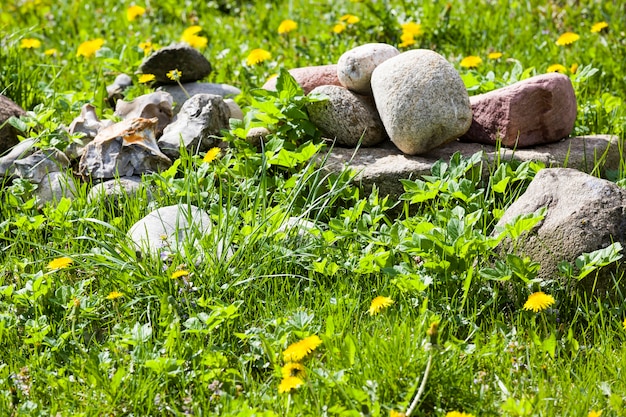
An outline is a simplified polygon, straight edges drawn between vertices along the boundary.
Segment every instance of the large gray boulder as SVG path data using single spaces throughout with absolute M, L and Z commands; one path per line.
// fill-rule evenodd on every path
M 464 84 L 457 71 L 445 58 L 431 50 L 410 50 L 385 61 L 374 69 L 371 80 L 372 90 L 380 117 L 391 140 L 402 152 L 411 155 L 419 155 L 453 140 L 464 134 L 470 126 L 472 117 L 468 94 Z
M 158 145 L 163 152 L 172 159 L 177 159 L 180 155 L 181 144 L 190 154 L 206 151 L 217 144 L 222 129 L 228 129 L 229 123 L 230 109 L 221 96 L 210 94 L 196 94 L 185 102 L 174 122 L 167 126 L 158 141 Z
M 573 264 L 578 256 L 604 248 L 618 241 L 626 248 L 626 191 L 613 183 L 570 168 L 552 168 L 539 171 L 523 195 L 508 208 L 496 226 L 496 234 L 507 224 L 518 216 L 533 213 L 542 208 L 546 208 L 545 218 L 527 235 L 523 236 L 516 242 L 505 242 L 503 250 L 515 252 L 540 263 L 539 278 L 552 279 L 558 277 L 558 264 L 562 261 L 567 261 Z M 597 283 L 600 288 L 609 288 L 610 282 Z M 583 283 L 587 288 L 593 284 L 593 278 L 591 282 Z
M 577 112 L 577 105 L 575 93 L 569 77 L 558 73 L 549 73 L 536 76 L 490 92 L 470 97 L 473 116 L 472 124 L 461 140 L 495 145 L 499 139 L 504 146 L 521 148 L 555 142 L 569 136 L 574 128 Z
M 338 78 L 342 85 L 355 93 L 363 95 L 372 95 L 371 82 L 370 84 L 372 74 L 375 68 L 384 61 L 401 53 L 394 46 L 383 43 L 369 43 L 361 45 L 347 51 L 341 55 L 337 63 L 337 72 Z
M 315 88 L 311 93 L 328 96 L 328 100 L 313 102 L 306 105 L 310 120 L 323 133 L 326 138 L 333 140 L 340 146 L 355 147 L 362 138 L 362 146 L 374 146 L 387 138 L 384 127 L 381 121 L 372 98 L 354 93 L 343 87 L 327 85 Z
M 173 70 L 177 70 L 181 72 L 180 82 L 184 83 L 197 81 L 209 75 L 212 70 L 211 64 L 204 55 L 194 48 L 185 43 L 177 43 L 161 48 L 155 51 L 145 59 L 140 65 L 138 69 L 139 73 L 155 75 L 155 82 L 163 84 L 176 84 L 176 81 L 168 78 L 167 73 Z

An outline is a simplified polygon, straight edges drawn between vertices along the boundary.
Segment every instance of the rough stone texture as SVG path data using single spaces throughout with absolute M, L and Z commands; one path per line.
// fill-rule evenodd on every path
M 464 134 L 471 124 L 472 116 L 468 94 L 463 82 L 454 67 L 440 55 L 430 50 L 410 50 L 385 61 L 374 69 L 371 80 L 372 90 L 380 117 L 391 140 L 404 153 L 412 155 L 423 154 Z
M 314 66 L 297 68 L 289 70 L 290 74 L 302 88 L 305 94 L 307 94 L 317 87 L 324 85 L 335 85 L 340 86 L 342 85 L 337 76 L 337 64 L 332 64 L 330 65 Z M 266 81 L 266 82 L 262 87 L 263 89 L 275 91 L 276 87 L 277 77 L 274 77 Z
M 184 92 L 178 84 L 160 86 L 156 91 L 165 91 L 172 95 L 175 105 L 173 110 L 176 114 L 188 99 L 187 94 L 191 97 L 197 94 L 210 94 L 222 96 L 223 98 L 240 95 L 242 91 L 236 87 L 227 84 L 211 83 L 204 83 L 194 82 L 183 84 Z
M 94 185 L 90 190 L 87 196 L 87 200 L 90 204 L 100 200 L 105 201 L 111 209 L 118 207 L 118 202 L 124 198 L 140 199 L 144 198 L 150 202 L 152 199 L 152 192 L 142 184 L 141 177 L 136 177 L 123 177 L 110 180 Z
M 517 254 L 529 257 L 541 265 L 538 277 L 546 279 L 555 279 L 558 274 L 558 263 L 564 260 L 574 264 L 575 259 L 582 254 L 604 248 L 615 242 L 620 242 L 626 248 L 626 191 L 613 183 L 587 174 L 574 169 L 554 168 L 539 171 L 523 195 L 508 208 L 496 226 L 496 234 L 499 229 L 519 215 L 530 214 L 543 207 L 547 209 L 544 219 L 527 235 L 521 237 L 513 246 L 508 242 L 503 245 L 503 250 L 508 251 L 513 247 Z M 600 288 L 606 289 L 610 288 L 610 282 L 598 283 Z M 592 281 L 581 284 L 588 289 Z
M 343 87 L 330 85 L 316 87 L 311 93 L 322 94 L 328 96 L 328 100 L 310 103 L 307 106 L 310 121 L 323 133 L 325 137 L 336 142 L 339 146 L 355 147 L 362 140 L 362 146 L 373 146 L 385 140 L 387 136 L 377 111 L 372 97 L 356 94 Z
M 490 92 L 470 97 L 473 116 L 472 124 L 461 140 L 489 144 L 495 144 L 499 138 L 503 146 L 520 148 L 555 142 L 569 136 L 574 127 L 577 111 L 577 104 L 574 89 L 568 76 L 557 73 L 549 73 L 536 76 Z
M 162 91 L 155 92 L 140 96 L 129 102 L 119 100 L 116 107 L 115 114 L 123 119 L 146 118 L 144 119 L 158 118 L 158 123 L 155 133 L 157 138 L 161 135 L 165 127 L 171 123 L 173 115 L 172 104 L 173 106 L 173 98 L 169 93 Z
M 190 154 L 206 151 L 216 145 L 217 140 L 216 136 L 221 136 L 220 130 L 229 128 L 230 109 L 221 96 L 210 94 L 197 94 L 186 101 L 174 122 L 167 126 L 158 142 L 160 149 L 173 160 L 180 156 L 180 149 L 181 143 Z
M 19 117 L 25 115 L 26 111 L 7 97 L 0 94 L 0 126 L 2 126 L 0 129 L 0 156 L 19 142 L 16 129 L 8 124 L 4 125 L 7 120 L 12 116 Z
M 210 74 L 212 70 L 210 62 L 196 49 L 185 43 L 176 43 L 171 45 L 157 50 L 143 60 L 138 69 L 138 73 L 149 74 L 154 74 L 156 83 L 169 84 L 177 84 L 176 81 L 169 79 L 166 74 L 170 71 L 176 69 L 181 72 L 180 82 L 183 83 L 191 82 L 200 80 Z
M 16 160 L 22 159 L 34 153 L 38 148 L 34 146 L 36 142 L 35 139 L 29 138 L 19 143 L 10 149 L 10 151 L 0 158 L 0 177 L 12 177 L 15 173 L 15 166 L 14 164 Z
M 73 160 L 80 158 L 86 144 L 95 138 L 100 130 L 113 124 L 111 120 L 100 121 L 97 116 L 95 111 L 95 107 L 90 104 L 84 104 L 81 109 L 81 114 L 72 121 L 68 129 L 69 134 L 83 133 L 85 135 L 80 139 L 80 143 L 76 142 L 73 142 L 68 145 L 64 151 L 67 157 Z
M 192 205 L 181 204 L 163 207 L 153 211 L 133 225 L 128 232 L 128 236 L 135 244 L 138 252 L 148 255 L 167 257 L 173 253 L 185 253 L 185 246 L 196 246 L 198 238 L 210 232 L 212 225 L 210 217 L 206 212 Z
M 121 176 L 133 176 L 151 172 L 158 172 L 169 167 L 171 163 L 170 159 L 159 150 L 155 137 L 155 133 L 158 119 L 135 118 L 122 121 L 100 131 L 96 138 L 86 146 L 79 163 L 78 172 L 84 178 L 101 179 L 109 179 Z
M 383 43 L 369 43 L 354 48 L 342 54 L 337 63 L 337 72 L 338 78 L 342 85 L 358 94 L 365 95 L 371 95 L 372 91 L 370 82 L 373 70 L 380 64 L 388 59 L 401 54 L 394 46 Z
M 52 172 L 45 176 L 37 186 L 35 193 L 38 206 L 43 206 L 48 203 L 58 202 L 62 198 L 68 198 L 73 199 L 76 195 L 77 192 L 75 184 L 75 178 L 66 172 Z
M 599 135 L 568 138 L 562 141 L 535 148 L 516 150 L 501 148 L 497 151 L 493 146 L 474 143 L 465 143 L 454 141 L 420 156 L 405 155 L 389 142 L 383 143 L 380 147 L 352 149 L 335 147 L 328 156 L 326 169 L 337 172 L 347 165 L 359 172 L 355 180 L 368 192 L 375 183 L 382 195 L 389 195 L 397 199 L 404 191 L 398 179 L 417 179 L 424 175 L 430 175 L 433 164 L 438 160 L 448 161 L 455 152 L 459 152 L 464 156 L 468 157 L 478 152 L 484 152 L 483 175 L 488 175 L 490 166 L 497 160 L 534 161 L 545 163 L 546 167 L 570 167 L 586 172 L 595 171 L 604 176 L 610 171 L 618 170 L 621 163 L 617 136 Z
M 20 178 L 27 179 L 35 183 L 40 183 L 47 175 L 51 173 L 63 171 L 70 166 L 70 162 L 63 152 L 56 149 L 47 149 L 45 150 L 38 150 L 26 157 L 14 161 L 14 166 L 15 172 Z

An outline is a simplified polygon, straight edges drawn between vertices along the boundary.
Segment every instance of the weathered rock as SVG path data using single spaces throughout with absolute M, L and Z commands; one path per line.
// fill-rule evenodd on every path
M 66 198 L 73 199 L 76 195 L 77 191 L 74 177 L 66 172 L 51 172 L 42 178 L 42 180 L 37 184 L 37 188 L 35 194 L 38 206 L 43 206 L 48 203 L 58 202 L 62 198 Z
M 401 54 L 394 46 L 383 43 L 369 43 L 354 48 L 341 55 L 337 64 L 337 72 L 338 78 L 342 85 L 355 93 L 363 95 L 372 95 L 371 82 L 372 71 L 380 64 L 388 59 Z
M 227 98 L 223 100 L 226 103 L 230 110 L 230 118 L 236 119 L 243 120 L 244 116 L 243 112 L 239 105 L 232 99 L 228 98 Z
M 176 84 L 176 82 L 167 77 L 167 73 L 172 70 L 177 70 L 181 72 L 180 82 L 184 83 L 197 81 L 207 76 L 211 73 L 212 69 L 210 62 L 196 49 L 185 43 L 176 43 L 171 45 L 157 50 L 143 60 L 138 69 L 138 73 L 149 74 L 154 74 L 156 82 L 164 84 Z
M 165 91 L 172 95 L 175 104 L 174 109 L 174 113 L 178 112 L 186 101 L 197 94 L 210 94 L 222 96 L 223 98 L 236 96 L 241 94 L 241 90 L 228 84 L 210 83 L 204 83 L 195 82 L 183 84 L 184 92 L 178 84 L 160 86 L 156 91 Z
M 167 168 L 171 165 L 171 160 L 161 152 L 157 145 L 155 134 L 158 119 L 133 118 L 122 121 L 100 131 L 96 138 L 86 146 L 79 163 L 79 174 L 85 178 L 89 178 L 101 180 L 114 178 L 118 176 L 132 176 L 152 172 L 157 172 Z
M 70 166 L 70 162 L 63 152 L 53 148 L 54 149 L 38 150 L 25 158 L 19 159 L 14 161 L 14 166 L 15 172 L 20 178 L 27 179 L 36 183 L 40 183 L 44 177 L 51 173 L 63 171 Z
M 164 133 L 158 141 L 159 148 L 172 159 L 177 159 L 180 155 L 180 145 L 184 146 L 190 154 L 206 151 L 217 144 L 217 136 L 221 136 L 221 130 L 229 128 L 230 109 L 221 96 L 210 94 L 196 94 L 185 102 L 177 116 L 176 120 L 165 128 Z
M 0 158 L 0 177 L 12 177 L 15 173 L 15 161 L 26 157 L 34 153 L 39 148 L 35 147 L 36 139 L 30 138 L 19 143 L 11 148 L 10 151 Z
M 142 184 L 141 177 L 123 177 L 110 180 L 94 185 L 90 190 L 87 196 L 87 203 L 93 203 L 100 200 L 105 201 L 111 209 L 119 206 L 118 202 L 124 198 L 143 199 L 148 201 L 152 200 L 152 194 L 150 190 Z
M 289 70 L 290 75 L 293 77 L 303 90 L 306 95 L 315 88 L 324 85 L 334 85 L 341 86 L 341 83 L 338 78 L 337 73 L 337 64 L 330 64 L 332 65 L 313 66 L 296 68 Z M 277 76 L 266 81 L 262 88 L 268 90 L 276 91 Z
M 7 97 L 0 94 L 0 155 L 1 155 L 19 142 L 17 137 L 18 133 L 12 126 L 5 122 L 13 116 L 18 117 L 25 115 L 26 111 Z
M 265 127 L 253 127 L 249 129 L 246 135 L 246 141 L 252 145 L 258 147 L 264 142 L 266 142 L 266 138 L 271 132 Z
M 548 167 L 571 167 L 588 173 L 595 172 L 605 176 L 612 171 L 618 170 L 620 166 L 619 138 L 615 136 L 599 135 L 568 138 L 558 142 L 534 148 L 513 150 L 505 148 L 497 149 L 490 145 L 453 141 L 420 156 L 405 155 L 389 142 L 385 142 L 377 147 L 353 149 L 335 147 L 328 155 L 326 169 L 333 172 L 339 172 L 346 164 L 359 173 L 354 181 L 368 192 L 374 185 L 378 186 L 381 195 L 389 195 L 397 199 L 404 191 L 399 179 L 417 179 L 431 174 L 431 169 L 438 160 L 448 161 L 455 151 L 468 158 L 477 152 L 483 152 L 483 178 L 487 177 L 497 161 L 534 161 L 543 163 Z
M 371 80 L 372 90 L 380 117 L 391 140 L 404 153 L 412 155 L 424 154 L 430 150 L 455 139 L 464 134 L 471 124 L 471 111 L 468 94 L 463 82 L 454 67 L 440 55 L 430 50 L 410 50 L 385 61 L 374 69 Z
M 123 119 L 146 118 L 144 119 L 158 118 L 158 123 L 155 132 L 157 138 L 161 135 L 165 127 L 171 123 L 173 115 L 172 104 L 173 106 L 173 98 L 169 93 L 162 91 L 157 91 L 152 93 L 140 96 L 129 102 L 119 100 L 116 107 L 115 114 Z
M 536 76 L 490 92 L 470 97 L 473 116 L 472 124 L 461 140 L 495 145 L 499 139 L 504 146 L 521 148 L 555 142 L 569 136 L 574 128 L 577 112 L 576 96 L 571 82 L 568 76 L 557 73 L 549 73 Z
M 202 210 L 192 205 L 180 204 L 160 208 L 152 212 L 137 222 L 130 228 L 128 235 L 140 253 L 147 255 L 160 256 L 165 258 L 175 253 L 185 253 L 185 246 L 196 246 L 199 238 L 209 233 L 212 227 L 212 222 L 210 216 Z
M 84 135 L 79 142 L 74 141 L 69 144 L 64 151 L 67 157 L 71 159 L 77 159 L 81 156 L 85 145 L 95 138 L 100 130 L 113 124 L 111 120 L 100 121 L 95 112 L 95 107 L 88 103 L 82 106 L 81 110 L 81 114 L 72 121 L 67 131 L 72 135 L 79 133 Z
M 112 84 L 107 86 L 106 89 L 108 96 L 108 102 L 113 108 L 118 100 L 123 98 L 122 92 L 132 85 L 132 79 L 129 75 L 122 73 L 117 76 Z
M 557 168 L 542 170 L 538 172 L 524 194 L 508 208 L 496 226 L 496 234 L 504 225 L 520 215 L 531 214 L 544 207 L 546 208 L 545 218 L 527 235 L 522 236 L 517 242 L 505 242 L 502 249 L 508 252 L 512 250 L 519 255 L 528 256 L 541 265 L 538 277 L 551 280 L 558 276 L 558 265 L 562 260 L 574 264 L 576 258 L 582 254 L 605 248 L 615 242 L 619 242 L 626 248 L 626 191 L 613 183 L 573 169 Z M 598 286 L 605 289 L 610 287 L 609 282 L 599 282 Z M 592 281 L 582 284 L 588 288 Z
M 327 95 L 328 100 L 309 103 L 307 107 L 310 121 L 322 131 L 325 137 L 335 141 L 339 146 L 355 147 L 360 141 L 363 146 L 373 146 L 386 139 L 386 133 L 377 111 L 372 97 L 355 94 L 344 87 L 329 85 L 316 87 L 311 93 Z

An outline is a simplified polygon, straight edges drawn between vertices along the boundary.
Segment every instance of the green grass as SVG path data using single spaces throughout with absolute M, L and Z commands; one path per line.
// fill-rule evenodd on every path
M 201 163 L 202 156 L 183 155 L 171 170 L 142 178 L 155 199 L 124 197 L 114 206 L 102 200 L 87 203 L 88 184 L 79 184 L 76 198 L 37 208 L 28 183 L 19 180 L 0 189 L 0 415 L 85 415 L 380 416 L 407 410 L 424 378 L 425 384 L 413 415 L 442 416 L 454 410 L 480 416 L 587 416 L 593 409 L 605 416 L 624 416 L 626 393 L 625 307 L 620 273 L 608 298 L 574 290 L 577 272 L 538 282 L 533 261 L 512 256 L 499 259 L 492 231 L 503 211 L 521 195 L 542 165 L 496 162 L 483 177 L 479 156 L 441 161 L 427 178 L 403 182 L 406 192 L 399 201 L 359 190 L 349 181 L 354 173 L 329 174 L 316 163 L 319 135 L 298 112 L 307 99 L 287 87 L 275 96 L 263 96 L 253 91 L 282 68 L 333 63 L 349 48 L 368 42 L 400 43 L 401 22 L 421 22 L 424 32 L 413 47 L 432 48 L 456 66 L 473 94 L 512 83 L 518 78 L 544 72 L 550 64 L 580 65 L 571 76 L 579 105 L 575 134 L 614 134 L 624 139 L 626 80 L 621 76 L 625 59 L 624 8 L 607 2 L 583 6 L 575 2 L 439 2 L 387 1 L 159 2 L 132 23 L 124 17 L 130 2 L 97 1 L 77 4 L 44 0 L 13 2 L 0 11 L 0 90 L 35 115 L 23 135 L 37 138 L 41 147 L 68 145 L 61 128 L 77 116 L 82 103 L 92 102 L 104 118 L 113 116 L 105 101 L 105 88 L 121 71 L 133 75 L 143 57 L 138 43 L 148 41 L 161 46 L 178 41 L 185 27 L 200 25 L 209 44 L 202 51 L 215 67 L 207 81 L 231 83 L 245 91 L 237 100 L 250 117 L 225 134 L 231 147 L 212 163 Z M 155 208 L 178 203 L 195 205 L 209 212 L 215 226 L 194 244 L 164 260 L 138 256 L 125 234 L 134 223 Z M 321 337 L 322 344 L 305 357 L 303 384 L 289 393 L 279 393 L 284 349 L 311 334 Z M 261 153 L 240 141 L 250 126 L 266 124 L 277 134 Z M 521 308 L 529 294 L 540 289 L 555 297 L 554 306 L 535 314 Z M 93 58 L 75 56 L 79 43 L 99 36 L 107 42 Z M 309 233 L 280 228 L 292 216 L 317 223 Z M 254 47 L 269 50 L 273 58 L 252 67 L 244 62 Z M 391 297 L 393 304 L 374 316 L 367 311 L 376 296 Z M 361 19 L 338 35 L 331 30 L 345 13 Z M 576 31 L 581 39 L 565 48 L 554 41 L 565 31 Z M 281 21 L 289 17 L 299 25 L 288 37 L 275 32 Z M 459 67 L 462 57 L 477 55 L 484 61 L 476 70 Z M 68 267 L 52 271 L 47 263 L 62 256 L 73 259 Z M 22 38 L 39 38 L 41 48 L 20 49 Z M 508 233 L 522 233 L 536 218 L 520 220 Z M 126 98 L 152 91 L 135 81 Z M 610 26 L 601 33 L 590 33 L 591 24 L 603 20 Z M 486 58 L 493 50 L 505 53 L 498 61 Z M 601 263 L 588 264 L 593 278 Z M 619 171 L 614 180 L 625 182 Z M 172 279 L 174 271 L 187 273 Z

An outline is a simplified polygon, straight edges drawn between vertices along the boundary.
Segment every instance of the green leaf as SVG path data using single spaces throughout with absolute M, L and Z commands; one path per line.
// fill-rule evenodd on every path
M 299 95 L 303 96 L 304 92 L 300 86 L 290 73 L 284 68 L 280 68 L 279 73 L 276 84 L 276 89 L 279 94 L 280 99 L 284 100 L 288 100 L 295 97 Z
M 575 262 L 576 267 L 580 270 L 577 279 L 580 280 L 591 273 L 622 258 L 622 246 L 618 241 L 604 248 L 590 253 L 584 253 L 577 258 Z
M 554 334 L 552 332 L 549 337 L 543 340 L 541 347 L 543 351 L 549 354 L 551 358 L 554 358 L 555 354 L 556 346 L 556 338 Z

